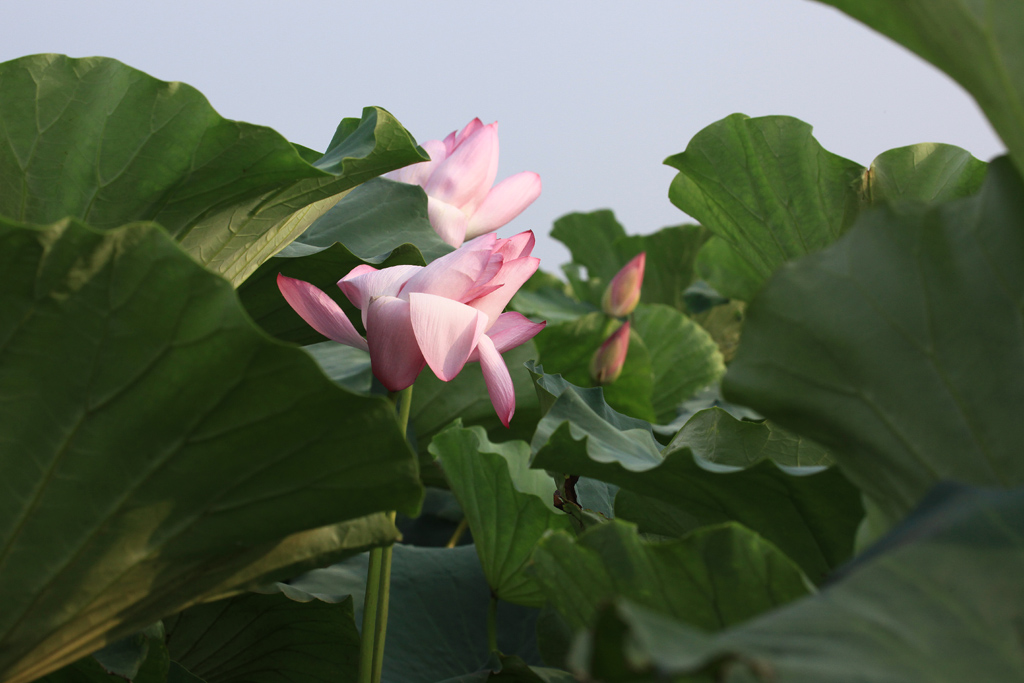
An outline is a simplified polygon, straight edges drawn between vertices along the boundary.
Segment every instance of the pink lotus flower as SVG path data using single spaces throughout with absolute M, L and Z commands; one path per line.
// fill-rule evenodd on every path
M 498 162 L 498 143 L 497 122 L 485 125 L 476 117 L 457 134 L 455 130 L 442 141 L 430 140 L 421 144 L 431 157 L 431 161 L 418 163 L 387 174 L 387 178 L 423 187 L 428 197 L 428 214 L 431 225 L 444 241 L 457 248 L 466 240 L 494 231 L 511 221 L 530 205 L 541 193 L 541 182 L 538 173 L 524 172 L 509 177 L 492 187 L 497 174 Z
M 592 357 L 590 372 L 592 379 L 599 385 L 609 384 L 615 381 L 620 375 L 626 359 L 629 346 L 630 330 L 630 323 L 627 321 L 610 335 Z
M 515 398 L 511 376 L 500 354 L 533 338 L 547 323 L 534 323 L 517 312 L 501 312 L 524 282 L 538 269 L 539 259 L 530 256 L 535 240 L 532 232 L 527 231 L 505 240 L 488 233 L 424 267 L 408 265 L 377 269 L 365 264 L 355 268 L 337 283 L 345 295 L 360 310 L 367 335 L 364 340 L 337 304 L 326 293 L 308 283 L 279 274 L 278 286 L 288 303 L 311 326 L 326 337 L 369 352 L 372 371 L 388 390 L 397 391 L 412 385 L 426 364 L 443 382 L 455 378 L 467 362 L 479 361 L 492 404 L 506 428 L 514 412 Z
M 626 316 L 634 311 L 640 300 L 641 290 L 644 274 L 646 252 L 641 252 L 624 266 L 613 278 L 609 283 L 602 297 L 602 308 L 607 315 L 618 317 Z

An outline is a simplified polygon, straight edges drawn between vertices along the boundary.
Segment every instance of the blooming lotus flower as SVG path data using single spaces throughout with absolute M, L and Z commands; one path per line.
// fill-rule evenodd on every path
M 516 407 L 511 377 L 501 354 L 533 338 L 547 323 L 534 323 L 517 312 L 501 312 L 524 282 L 538 269 L 539 259 L 530 256 L 535 240 L 531 231 L 504 240 L 488 233 L 424 267 L 404 265 L 379 270 L 368 265 L 357 266 L 337 283 L 361 314 L 367 337 L 362 338 L 339 306 L 326 293 L 308 283 L 279 274 L 278 286 L 288 303 L 311 326 L 326 337 L 369 352 L 372 371 L 388 390 L 397 391 L 412 385 L 426 364 L 440 380 L 451 381 L 468 362 L 480 362 L 490 399 L 502 423 L 507 427 Z
M 640 298 L 645 266 L 645 252 L 641 252 L 624 266 L 613 278 L 609 283 L 602 297 L 602 308 L 607 315 L 618 317 L 626 316 L 633 312 L 639 302 Z
M 626 359 L 629 346 L 630 324 L 627 320 L 607 339 L 595 353 L 591 360 L 590 371 L 592 379 L 599 385 L 609 384 L 615 381 L 620 375 Z
M 429 154 L 432 160 L 415 164 L 387 174 L 387 178 L 423 187 L 428 197 L 428 214 L 431 225 L 444 241 L 457 248 L 466 240 L 494 231 L 511 221 L 530 205 L 541 193 L 541 182 L 538 173 L 524 172 L 512 176 L 493 186 L 497 174 L 498 160 L 498 143 L 497 122 L 485 126 L 477 117 L 457 133 L 453 131 L 443 140 L 428 140 L 421 145 Z

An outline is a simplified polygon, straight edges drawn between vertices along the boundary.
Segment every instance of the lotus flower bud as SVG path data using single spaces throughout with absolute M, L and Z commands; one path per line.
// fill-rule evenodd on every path
M 611 335 L 605 341 L 595 353 L 591 361 L 590 372 L 592 379 L 599 385 L 605 385 L 614 382 L 620 375 L 628 352 L 630 333 L 630 323 L 627 321 L 622 325 Z
M 615 317 L 624 317 L 633 312 L 639 302 L 644 274 L 646 253 L 642 252 L 631 260 L 615 275 L 606 288 L 602 300 L 602 308 L 607 315 Z

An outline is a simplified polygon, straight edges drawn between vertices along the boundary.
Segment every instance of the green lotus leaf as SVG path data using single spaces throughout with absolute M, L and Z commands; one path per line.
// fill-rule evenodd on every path
M 869 203 L 878 204 L 883 202 L 914 201 L 929 203 L 939 203 L 975 194 L 981 189 L 987 170 L 987 164 L 975 158 L 965 150 L 951 145 L 931 143 L 924 143 L 890 150 L 878 156 L 865 173 L 862 185 L 863 198 Z
M 591 628 L 600 605 L 621 596 L 699 628 L 715 630 L 734 625 L 808 594 L 808 582 L 798 567 L 780 551 L 753 532 L 734 523 L 700 529 L 678 541 L 652 542 L 641 540 L 635 526 L 617 520 L 590 528 L 577 539 L 566 533 L 549 533 L 538 546 L 531 570 L 549 600 L 575 629 Z
M 780 465 L 795 467 L 831 466 L 835 462 L 826 449 L 811 440 L 789 432 L 769 421 L 756 422 L 736 419 L 720 407 L 714 407 L 700 411 L 691 417 L 673 440 L 671 446 L 675 449 L 685 447 L 704 460 L 730 466 L 747 467 L 767 458 Z
M 421 187 L 382 178 L 374 178 L 348 193 L 295 240 L 294 244 L 325 249 L 336 243 L 344 244 L 351 252 L 368 263 L 376 264 L 386 260 L 395 250 L 404 245 L 413 245 L 422 255 L 417 265 L 423 265 L 453 250 L 437 234 L 430 224 L 427 211 L 427 197 Z
M 640 304 L 632 315 L 633 328 L 643 341 L 650 358 L 653 381 L 651 400 L 657 422 L 670 423 L 677 417 L 680 404 L 701 389 L 717 382 L 725 371 L 724 361 L 714 340 L 701 326 L 675 309 L 663 304 Z
M 185 607 L 362 547 L 393 537 L 393 525 L 367 520 L 342 528 L 337 523 L 391 508 L 415 515 L 422 493 L 415 459 L 399 430 L 393 407 L 384 399 L 351 395 L 329 382 L 306 354 L 269 339 L 251 324 L 229 283 L 196 264 L 158 225 L 142 223 L 100 232 L 70 220 L 40 229 L 0 220 L 0 394 L 6 403 L 0 419 L 0 472 L 7 491 L 0 503 L 0 678 L 17 683 L 35 679 Z
M 359 664 L 360 636 L 353 619 L 352 598 L 334 604 L 318 601 L 303 603 L 293 601 L 280 594 L 263 595 L 248 593 L 233 598 L 192 607 L 165 620 L 167 650 L 172 661 L 206 683 L 268 683 L 282 680 L 339 681 L 356 681 Z
M 1024 390 L 1017 378 L 1024 376 L 1020 302 L 1024 292 L 1024 233 L 1024 183 L 1006 158 L 991 163 L 985 185 L 979 195 L 932 207 L 881 208 L 866 214 L 840 242 L 781 271 L 748 310 L 741 347 L 722 384 L 727 399 L 752 407 L 784 427 L 828 447 L 848 479 L 874 500 L 891 524 L 908 512 L 937 481 L 948 479 L 981 485 L 1012 486 L 1024 483 L 1024 461 L 1018 455 L 1024 437 L 1024 423 L 1016 417 L 1024 410 Z
M 1024 586 L 1019 579 L 1024 567 L 1024 543 L 1018 530 L 1024 525 L 1024 491 L 954 491 L 939 491 L 903 526 L 817 594 L 713 635 L 678 620 L 621 600 L 597 616 L 594 634 L 584 639 L 570 657 L 574 670 L 588 678 L 613 683 L 644 680 L 678 680 L 781 681 L 797 683 L 838 683 L 852 680 L 891 683 L 958 680 L 997 681 L 1020 680 L 1024 674 L 1019 633 L 1024 611 Z
M 545 602 L 544 596 L 524 570 L 537 543 L 548 530 L 572 530 L 572 518 L 554 508 L 552 502 L 556 487 L 551 477 L 542 471 L 529 469 L 530 449 L 526 442 L 514 441 L 499 444 L 491 443 L 481 427 L 466 429 L 457 422 L 433 438 L 429 451 L 440 460 L 447 478 L 465 514 L 483 570 L 493 594 L 502 600 L 528 606 L 541 607 Z
M 736 113 L 699 131 L 683 152 L 668 158 L 665 163 L 680 171 L 670 187 L 669 196 L 672 202 L 724 241 L 738 259 L 744 261 L 743 271 L 757 276 L 762 283 L 782 264 L 828 245 L 851 225 L 860 209 L 858 186 L 863 169 L 860 165 L 824 150 L 811 134 L 811 126 L 792 117 L 774 116 L 752 118 Z
M 71 216 L 100 229 L 114 229 L 131 221 L 149 220 L 161 224 L 195 260 L 237 285 L 245 279 L 256 267 L 294 239 L 337 202 L 342 193 L 380 174 L 428 158 L 405 129 L 385 109 L 364 108 L 362 119 L 345 119 L 324 156 L 296 147 L 269 128 L 222 119 L 199 92 L 184 84 L 163 82 L 112 59 L 97 57 L 74 59 L 59 55 L 35 55 L 0 64 L 0 176 L 6 184 L 0 195 L 0 216 L 27 223 L 46 224 Z
M 781 468 L 766 458 L 746 469 L 718 465 L 698 459 L 687 446 L 676 443 L 663 448 L 655 439 L 649 424 L 616 413 L 604 403 L 599 389 L 580 389 L 535 367 L 539 389 L 554 399 L 538 426 L 532 445 L 535 454 L 531 467 L 598 479 L 671 504 L 692 517 L 696 526 L 706 526 L 734 520 L 760 534 L 794 560 L 815 583 L 821 581 L 831 569 L 846 561 L 852 553 L 855 533 L 863 515 L 859 492 L 834 468 Z

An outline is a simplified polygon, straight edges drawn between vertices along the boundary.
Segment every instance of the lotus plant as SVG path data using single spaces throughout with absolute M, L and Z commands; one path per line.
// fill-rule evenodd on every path
M 386 175 L 390 179 L 422 186 L 428 196 L 428 214 L 431 225 L 444 241 L 457 248 L 465 241 L 496 230 L 514 219 L 538 197 L 541 191 L 540 176 L 533 172 L 518 173 L 493 186 L 498 169 L 498 141 L 497 122 L 485 125 L 476 117 L 458 133 L 454 131 L 443 140 L 428 140 L 421 145 L 431 156 L 431 161 L 414 164 Z
M 399 391 L 412 385 L 426 364 L 440 380 L 451 381 L 468 362 L 480 362 L 490 399 L 502 423 L 507 427 L 514 413 L 515 397 L 511 377 L 501 354 L 530 340 L 544 327 L 515 312 L 502 312 L 506 305 L 538 267 L 540 260 L 530 255 L 536 240 L 531 230 L 502 240 L 492 233 L 481 236 L 426 266 L 403 265 L 380 269 L 360 264 L 337 283 L 345 295 L 360 312 L 367 336 L 362 338 L 340 307 L 326 293 L 309 283 L 279 274 L 278 286 L 288 303 L 311 327 L 334 341 L 368 351 L 373 373 L 389 391 Z
M 644 275 L 646 252 L 642 252 L 627 263 L 610 281 L 602 297 L 602 308 L 607 315 L 615 317 L 625 317 L 634 311 L 640 300 L 641 290 Z

